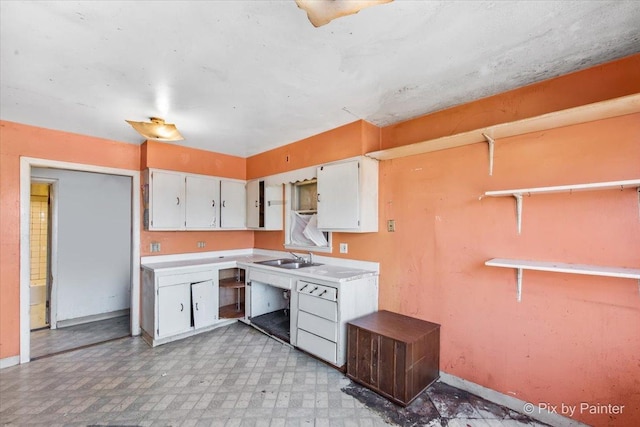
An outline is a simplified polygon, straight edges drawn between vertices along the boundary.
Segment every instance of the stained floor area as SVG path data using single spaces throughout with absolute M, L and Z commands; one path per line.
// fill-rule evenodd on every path
M 290 342 L 290 318 L 287 309 L 282 309 L 269 313 L 253 317 L 251 322 L 263 330 L 287 343 Z
M 301 426 L 370 427 L 394 425 L 413 426 L 542 426 L 513 412 L 438 382 L 405 409 L 399 408 L 346 378 L 342 373 L 241 323 L 236 323 L 203 334 L 153 348 L 137 337 L 116 340 L 0 370 L 0 421 L 7 426 L 43 425 L 209 426 Z
M 104 342 L 119 338 L 130 336 L 130 317 L 127 315 L 104 320 L 78 325 L 55 329 L 46 328 L 30 332 L 31 359 L 37 359 L 46 356 L 84 347 L 88 345 Z

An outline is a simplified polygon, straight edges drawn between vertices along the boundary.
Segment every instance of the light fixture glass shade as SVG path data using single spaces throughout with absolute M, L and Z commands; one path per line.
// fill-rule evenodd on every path
M 184 140 L 184 137 L 180 133 L 174 124 L 166 124 L 163 119 L 152 117 L 149 122 L 139 122 L 126 120 L 139 134 L 148 139 L 163 141 L 175 141 Z
M 308 18 L 313 25 L 317 27 L 327 24 L 332 20 L 340 17 L 356 13 L 363 9 L 368 7 L 386 3 L 394 0 L 295 0 L 298 7 L 306 11 Z

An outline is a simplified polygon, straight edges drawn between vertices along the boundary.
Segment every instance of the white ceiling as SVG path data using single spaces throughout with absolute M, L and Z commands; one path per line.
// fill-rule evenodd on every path
M 178 144 L 245 157 L 361 119 L 383 126 L 628 55 L 640 52 L 640 1 L 397 1 L 369 8 L 315 29 L 293 0 L 271 1 L 1 1 L 0 118 L 7 120 L 138 144 L 143 140 L 124 120 L 145 120 L 154 115 L 176 124 L 186 139 Z

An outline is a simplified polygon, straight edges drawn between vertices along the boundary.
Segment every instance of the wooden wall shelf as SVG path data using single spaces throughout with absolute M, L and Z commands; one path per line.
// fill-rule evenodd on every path
M 521 301 L 522 287 L 522 270 L 533 270 L 564 273 L 601 276 L 634 279 L 639 280 L 639 292 L 640 290 L 640 269 L 616 267 L 609 267 L 566 263 L 533 261 L 528 260 L 495 258 L 485 262 L 486 266 L 510 268 L 516 269 L 517 273 L 517 291 L 516 293 L 517 301 Z
M 365 155 L 380 160 L 386 160 L 453 148 L 478 143 L 489 143 L 489 174 L 492 174 L 493 144 L 494 140 L 550 129 L 626 115 L 640 112 L 640 93 L 626 96 L 567 109 L 515 121 L 485 127 L 466 132 L 387 149 L 368 153 Z

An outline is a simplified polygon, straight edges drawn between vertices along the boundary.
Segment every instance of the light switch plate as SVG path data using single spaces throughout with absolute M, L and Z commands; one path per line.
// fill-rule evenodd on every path
M 340 253 L 344 253 L 344 254 L 348 253 L 348 244 L 346 243 L 340 243 Z
M 388 220 L 387 225 L 387 231 L 390 232 L 395 232 L 395 220 Z

